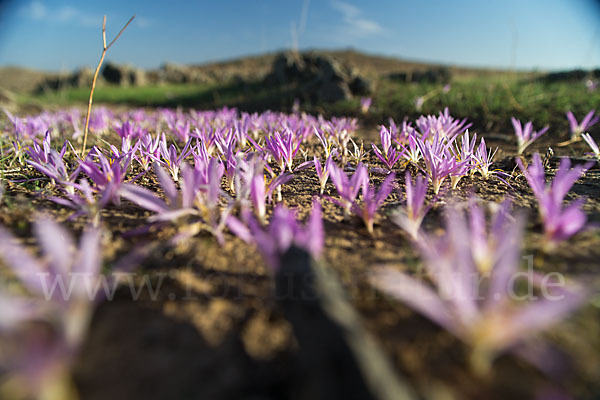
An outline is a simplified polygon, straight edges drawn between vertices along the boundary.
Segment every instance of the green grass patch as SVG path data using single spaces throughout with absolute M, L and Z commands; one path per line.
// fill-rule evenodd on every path
M 441 84 L 424 84 L 404 83 L 382 78 L 376 82 L 377 89 L 373 96 L 373 107 L 367 116 L 360 115 L 359 97 L 333 104 L 311 104 L 303 101 L 293 89 L 266 87 L 259 82 L 219 84 L 177 84 L 137 87 L 101 86 L 96 88 L 94 99 L 95 104 L 127 105 L 137 107 L 187 107 L 199 109 L 211 109 L 228 106 L 251 112 L 269 109 L 289 111 L 296 97 L 300 98 L 302 110 L 313 113 L 320 113 L 326 116 L 339 115 L 360 116 L 368 122 L 381 123 L 391 117 L 400 122 L 405 116 L 412 120 L 422 114 L 436 113 L 448 106 L 454 116 L 470 119 L 477 130 L 494 131 L 512 131 L 509 118 L 513 115 L 522 120 L 532 120 L 538 129 L 549 123 L 553 130 L 567 130 L 566 111 L 571 110 L 578 116 L 582 116 L 590 110 L 600 108 L 600 91 L 589 92 L 582 82 L 565 82 L 549 84 L 513 74 L 504 73 L 495 76 L 461 78 L 452 83 L 450 91 L 445 93 Z M 76 88 L 34 95 L 21 96 L 20 101 L 24 103 L 36 103 L 43 107 L 47 105 L 62 107 L 79 104 L 87 104 L 89 93 L 88 88 Z M 415 106 L 418 97 L 427 98 L 420 110 Z

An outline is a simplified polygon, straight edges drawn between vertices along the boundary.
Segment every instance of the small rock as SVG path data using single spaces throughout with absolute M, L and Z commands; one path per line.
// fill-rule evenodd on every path
M 137 68 L 130 70 L 130 83 L 135 86 L 143 86 L 147 84 L 148 82 L 147 78 L 146 73 L 144 70 Z
M 93 78 L 94 71 L 88 67 L 84 67 L 79 69 L 78 69 L 73 72 L 68 79 L 70 86 L 75 87 L 87 87 L 91 85 Z
M 372 93 L 373 89 L 371 81 L 361 76 L 356 76 L 349 85 L 351 92 L 355 95 L 368 95 Z
M 111 62 L 108 62 L 103 69 L 102 75 L 107 82 L 113 84 L 124 86 L 128 85 L 130 82 L 130 77 L 129 68 L 125 66 L 118 65 Z
M 303 59 L 292 53 L 285 53 L 278 56 L 273 63 L 273 75 L 277 83 L 284 84 L 297 81 L 302 78 L 306 69 L 306 65 Z
M 317 96 L 318 100 L 326 103 L 330 102 L 334 102 L 342 100 L 346 100 L 352 98 L 352 94 L 348 86 L 345 82 L 325 82 L 318 88 L 317 92 Z
M 318 69 L 319 73 L 319 78 L 324 81 L 331 81 L 336 82 L 345 81 L 348 79 L 348 75 L 337 61 L 333 59 L 328 57 L 323 57 L 321 56 L 316 58 L 316 65 Z
M 185 67 L 178 65 L 170 63 L 166 63 L 161 67 L 162 78 L 164 82 L 171 83 L 186 83 L 190 81 L 189 71 L 187 71 Z

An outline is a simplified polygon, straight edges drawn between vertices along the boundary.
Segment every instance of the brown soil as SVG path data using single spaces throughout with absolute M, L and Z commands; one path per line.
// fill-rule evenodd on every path
M 162 283 L 155 301 L 145 289 L 138 301 L 133 301 L 128 288 L 121 288 L 113 301 L 102 303 L 95 313 L 90 331 L 74 367 L 75 380 L 83 399 L 190 399 L 247 399 L 294 398 L 293 389 L 298 379 L 296 365 L 299 349 L 291 329 L 274 300 L 272 277 L 255 250 L 227 232 L 222 248 L 207 234 L 199 234 L 178 247 L 167 244 L 175 229 L 169 228 L 141 236 L 123 236 L 126 232 L 144 225 L 149 213 L 126 201 L 120 208 L 110 207 L 103 213 L 104 227 L 110 231 L 106 259 L 113 259 L 142 242 L 160 243 L 143 263 L 138 274 L 150 274 L 153 284 Z M 378 293 L 366 282 L 365 275 L 377 265 L 389 265 L 402 270 L 414 270 L 420 262 L 406 235 L 385 217 L 401 200 L 397 193 L 387 200 L 372 238 L 358 219 L 345 220 L 340 209 L 326 200 L 322 201 L 326 234 L 325 262 L 338 276 L 368 330 L 376 337 L 392 360 L 399 373 L 407 377 L 425 398 L 483 399 L 532 398 L 540 389 L 562 388 L 581 398 L 590 398 L 600 392 L 600 309 L 587 305 L 545 337 L 570 356 L 572 371 L 558 379 L 548 378 L 514 356 L 505 355 L 496 360 L 490 375 L 480 376 L 473 373 L 468 364 L 469 347 L 405 306 Z M 524 179 L 516 174 L 509 180 L 513 190 L 497 179 L 465 178 L 456 190 L 449 190 L 423 223 L 427 230 L 436 230 L 441 224 L 442 205 L 450 201 L 463 200 L 473 193 L 488 201 L 499 201 L 510 192 L 516 205 L 529 213 L 528 234 L 524 243 L 525 253 L 542 260 L 541 226 L 536 215 L 536 203 Z M 583 278 L 596 288 L 600 287 L 598 277 L 600 238 L 599 230 L 592 230 L 578 235 L 543 260 L 542 270 L 568 273 L 571 278 Z M 0 221 L 22 237 L 30 237 L 29 219 L 39 212 L 50 213 L 62 222 L 71 214 L 24 184 L 9 184 L 6 194 L 12 206 L 0 209 Z M 300 219 L 307 216 L 319 183 L 313 170 L 296 173 L 294 180 L 283 188 L 284 205 L 297 208 Z M 588 197 L 585 209 L 591 221 L 600 222 L 600 170 L 594 167 L 574 187 L 569 198 Z M 512 144 L 496 139 L 490 145 L 500 145 L 497 167 L 511 174 L 514 169 Z M 577 143 L 568 148 L 556 148 L 550 163 L 555 168 L 559 157 L 586 152 L 584 144 Z M 152 174 L 142 177 L 140 184 L 158 189 Z M 66 223 L 75 231 L 82 230 L 84 218 Z M 543 152 L 549 143 L 540 142 L 532 150 Z M 362 131 L 363 138 L 375 137 L 375 129 Z M 335 195 L 335 189 L 328 183 L 326 194 Z M 374 180 L 378 184 L 383 179 L 375 175 Z M 38 176 L 31 169 L 27 176 Z

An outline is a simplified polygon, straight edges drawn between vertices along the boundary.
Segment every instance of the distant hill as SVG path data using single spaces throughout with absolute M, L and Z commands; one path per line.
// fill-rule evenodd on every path
M 353 66 L 363 74 L 380 76 L 392 73 L 421 71 L 442 66 L 448 67 L 454 75 L 460 76 L 467 75 L 494 75 L 503 72 L 507 72 L 506 70 L 483 68 L 473 68 L 403 60 L 399 58 L 369 54 L 353 50 L 335 50 L 331 51 L 319 50 L 308 50 L 303 52 L 312 52 L 334 57 L 343 62 Z M 258 55 L 254 55 L 217 62 L 191 65 L 209 74 L 216 70 L 226 70 L 232 74 L 237 74 L 242 77 L 253 76 L 264 76 L 270 69 L 273 61 L 280 52 L 276 52 Z
M 50 73 L 42 71 L 36 70 L 13 66 L 9 66 L 7 67 L 0 67 L 0 87 L 15 92 L 29 92 L 33 90 L 48 77 L 57 75 L 54 73 Z
M 312 52 L 334 57 L 358 70 L 361 74 L 374 78 L 396 73 L 402 73 L 420 71 L 443 66 L 440 64 L 436 64 L 408 61 L 396 58 L 367 54 L 352 50 L 327 51 L 313 50 Z M 254 55 L 223 61 L 185 66 L 202 72 L 218 81 L 228 80 L 234 77 L 244 79 L 260 79 L 270 72 L 273 61 L 280 52 Z M 60 74 L 12 66 L 7 67 L 0 67 L 0 87 L 15 92 L 31 92 L 47 79 L 60 76 Z M 502 70 L 460 67 L 456 66 L 446 66 L 454 76 L 491 76 L 508 72 Z M 532 73 L 521 73 L 525 75 L 535 75 Z

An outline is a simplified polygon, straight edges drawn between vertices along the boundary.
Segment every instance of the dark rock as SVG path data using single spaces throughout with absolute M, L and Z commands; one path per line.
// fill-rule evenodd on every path
M 180 65 L 170 63 L 166 63 L 157 71 L 158 77 L 158 81 L 168 83 L 173 83 L 177 84 L 184 83 L 203 83 L 211 80 L 207 76 L 198 69 L 193 67 Z
M 188 71 L 186 71 L 185 67 L 174 64 L 169 63 L 165 63 L 161 68 L 162 76 L 162 80 L 168 83 L 187 83 L 190 79 Z
M 341 82 L 329 81 L 330 82 L 325 82 L 320 85 L 316 93 L 318 102 L 319 101 L 327 103 L 345 100 L 352 98 L 352 94 L 348 86 L 345 82 Z
M 35 90 L 36 93 L 40 93 L 49 90 L 54 91 L 69 88 L 90 87 L 93 79 L 93 71 L 87 67 L 86 67 L 75 70 L 72 74 L 62 74 L 50 76 L 40 83 Z M 101 82 L 101 77 L 97 80 Z
M 318 74 L 319 78 L 323 81 L 329 81 L 336 82 L 347 81 L 349 77 L 349 71 L 345 70 L 337 61 L 329 57 L 318 56 L 320 57 L 316 57 L 314 64 L 318 69 Z
M 243 87 L 246 83 L 246 81 L 242 76 L 238 74 L 234 74 L 231 79 L 231 81 L 234 85 Z
M 555 72 L 546 74 L 541 80 L 547 83 L 560 82 L 567 82 L 582 81 L 587 78 L 589 73 L 585 70 L 577 69 L 578 70 L 563 71 Z
M 412 73 L 411 81 L 415 83 L 449 83 L 451 79 L 451 73 L 449 69 L 444 67 L 435 68 L 429 69 L 422 71 L 416 71 Z
M 401 82 L 408 82 L 408 74 L 404 72 L 392 72 L 394 73 L 389 73 L 387 76 L 388 79 Z
M 159 84 L 164 82 L 161 79 L 160 72 L 157 70 L 150 70 L 145 73 L 146 77 L 147 83 L 152 84 Z
M 366 95 L 372 91 L 371 83 L 365 78 L 356 74 L 351 67 L 340 62 L 335 58 L 310 52 L 301 54 L 290 52 L 278 55 L 274 60 L 271 73 L 264 78 L 263 83 L 269 86 L 284 86 L 286 91 L 290 92 L 292 96 L 314 102 L 334 102 L 351 98 L 353 94 Z
M 276 83 L 285 84 L 297 81 L 305 77 L 306 65 L 303 59 L 296 54 L 292 53 L 285 53 L 276 57 L 275 61 L 273 63 L 273 77 Z
M 106 81 L 106 82 L 122 86 L 138 86 L 145 85 L 147 82 L 145 71 L 125 65 L 118 65 L 114 63 L 108 62 L 102 70 L 102 75 Z
M 73 72 L 68 79 L 69 85 L 73 87 L 87 87 L 91 86 L 92 81 L 94 72 L 91 68 L 87 67 L 82 68 L 78 69 Z
M 130 70 L 130 83 L 135 86 L 143 86 L 147 84 L 148 82 L 145 71 L 141 69 L 137 68 Z
M 373 89 L 371 81 L 361 76 L 357 76 L 350 82 L 349 87 L 351 91 L 354 95 L 368 95 L 372 93 Z
M 452 78 L 452 73 L 447 67 L 439 67 L 437 68 L 432 68 L 420 71 L 404 72 L 394 72 L 387 75 L 387 78 L 392 80 L 401 82 L 424 83 L 449 83 Z
M 127 68 L 110 62 L 107 62 L 103 69 L 102 75 L 107 82 L 112 84 L 121 85 L 128 83 L 128 73 Z

